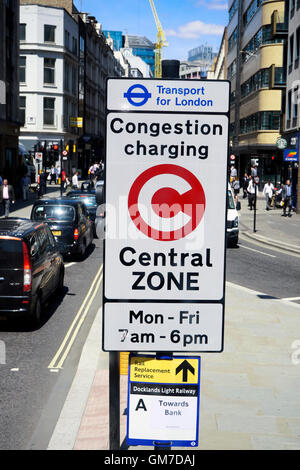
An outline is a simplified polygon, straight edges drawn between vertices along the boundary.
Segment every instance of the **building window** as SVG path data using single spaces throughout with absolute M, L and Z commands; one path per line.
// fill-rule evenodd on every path
M 297 68 L 299 64 L 300 48 L 300 27 L 298 27 L 296 31 L 296 37 L 295 54 L 295 68 Z
M 55 41 L 55 28 L 57 28 L 53 25 L 44 25 L 44 42 L 49 42 L 54 43 Z
M 77 40 L 74 36 L 72 39 L 72 50 L 73 54 L 77 55 Z
M 291 119 L 292 103 L 292 93 L 291 89 L 288 93 L 287 106 L 287 119 L 289 120 Z
M 229 13 L 229 22 L 230 22 L 238 8 L 238 0 L 235 0 L 231 7 L 230 6 Z
M 245 27 L 252 19 L 262 3 L 262 0 L 253 0 L 250 5 L 246 11 L 243 16 L 243 21 Z
M 26 56 L 20 56 L 19 61 L 19 75 L 20 83 L 25 83 L 26 81 Z
M 55 101 L 55 98 L 48 98 L 44 97 L 43 107 L 44 125 L 48 125 L 53 126 L 54 124 Z
M 228 41 L 228 51 L 230 51 L 233 47 L 235 44 L 237 40 L 237 31 L 238 33 L 237 26 L 231 35 Z
M 24 96 L 20 96 L 19 99 L 19 121 L 22 123 L 23 127 L 26 121 L 26 97 Z
M 68 62 L 65 62 L 64 65 L 64 89 L 68 91 L 69 91 L 70 73 L 70 66 Z
M 26 24 L 21 24 L 19 25 L 20 35 L 20 41 L 25 41 L 26 39 Z
M 292 34 L 289 39 L 289 49 L 288 66 L 288 72 L 290 73 L 292 71 L 294 55 L 294 34 Z
M 243 62 L 246 62 L 257 50 L 260 46 L 260 45 L 267 44 L 277 43 L 281 43 L 285 40 L 281 39 L 273 38 L 272 36 L 271 25 L 265 25 L 254 35 L 243 50 L 242 57 Z
M 293 91 L 294 91 L 293 96 L 293 124 L 292 122 L 293 127 L 295 127 L 297 126 L 298 114 L 298 87 L 295 87 Z
M 279 130 L 280 126 L 280 111 L 264 111 L 262 112 L 256 113 L 245 118 L 240 120 L 240 130 L 241 134 L 255 132 L 261 130 Z
M 44 58 L 44 84 L 55 84 L 55 59 L 49 58 Z
M 66 29 L 65 32 L 65 48 L 70 49 L 70 34 Z

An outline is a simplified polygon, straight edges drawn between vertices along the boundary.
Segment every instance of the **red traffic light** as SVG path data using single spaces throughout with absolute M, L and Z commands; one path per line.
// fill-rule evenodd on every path
M 272 158 L 273 161 L 275 158 L 275 156 L 270 157 Z
M 53 145 L 52 148 L 54 150 L 58 150 L 58 145 Z

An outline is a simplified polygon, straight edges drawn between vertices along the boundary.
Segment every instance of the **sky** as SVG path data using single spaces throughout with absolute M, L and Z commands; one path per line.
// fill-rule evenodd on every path
M 228 0 L 154 0 L 157 13 L 168 42 L 168 46 L 163 48 L 163 59 L 170 59 L 187 60 L 189 50 L 206 43 L 214 47 L 214 53 L 218 51 L 224 28 L 228 22 Z M 75 5 L 78 9 L 96 17 L 97 21 L 102 24 L 102 30 L 122 30 L 124 34 L 146 36 L 151 42 L 156 42 L 157 30 L 149 0 L 74 0 Z

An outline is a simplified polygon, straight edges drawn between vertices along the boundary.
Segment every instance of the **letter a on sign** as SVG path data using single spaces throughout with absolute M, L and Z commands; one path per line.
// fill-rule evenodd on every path
M 136 407 L 135 411 L 138 411 L 140 408 L 144 410 L 145 411 L 147 411 L 147 409 L 143 400 L 144 399 L 140 399 Z

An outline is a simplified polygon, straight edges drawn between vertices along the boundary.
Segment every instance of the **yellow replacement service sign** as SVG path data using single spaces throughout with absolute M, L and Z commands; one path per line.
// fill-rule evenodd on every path
M 198 384 L 199 364 L 198 359 L 188 358 L 159 359 L 140 356 L 142 357 L 131 357 L 130 366 L 130 381 L 133 382 L 158 383 L 165 384 L 171 383 L 176 384 L 182 383 L 191 384 Z

